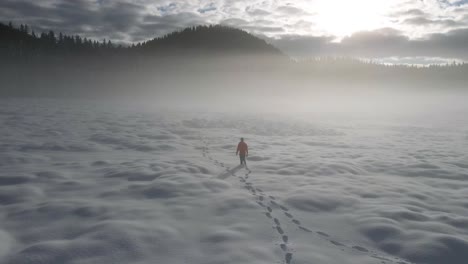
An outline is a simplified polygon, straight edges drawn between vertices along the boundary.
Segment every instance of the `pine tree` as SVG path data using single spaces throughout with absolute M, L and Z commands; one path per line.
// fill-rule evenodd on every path
M 63 45 L 64 39 L 63 35 L 60 31 L 58 41 L 59 45 Z
M 49 31 L 48 35 L 47 36 L 48 39 L 50 44 L 54 44 L 56 43 L 56 39 L 55 34 L 53 31 Z

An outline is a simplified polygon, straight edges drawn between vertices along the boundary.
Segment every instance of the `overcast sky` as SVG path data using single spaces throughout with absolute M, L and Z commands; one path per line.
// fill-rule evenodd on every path
M 110 39 L 116 42 L 131 43 L 150 39 L 184 27 L 203 24 L 224 24 L 240 28 L 266 39 L 290 55 L 300 57 L 335 55 L 342 55 L 398 61 L 414 60 L 423 61 L 468 60 L 468 0 L 296 0 L 292 1 L 274 0 L 246 0 L 242 1 L 216 0 L 207 1 L 203 0 L 173 1 L 161 0 L 0 0 L 0 18 L 3 22 L 26 23 L 38 32 L 51 29 L 69 34 L 77 34 L 96 39 Z

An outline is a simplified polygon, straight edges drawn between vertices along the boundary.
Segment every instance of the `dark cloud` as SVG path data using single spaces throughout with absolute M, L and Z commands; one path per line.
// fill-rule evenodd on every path
M 406 24 L 407 24 L 419 26 L 436 25 L 438 25 L 446 27 L 451 27 L 462 26 L 466 24 L 452 19 L 431 19 L 424 17 L 413 17 L 415 18 L 410 18 L 406 19 L 401 23 Z
M 198 12 L 203 14 L 208 12 L 212 12 L 217 10 L 217 8 L 214 3 L 211 3 L 201 8 L 197 9 Z
M 308 12 L 306 12 L 302 9 L 289 5 L 285 5 L 287 6 L 280 6 L 275 10 L 284 14 L 291 15 L 305 14 Z
M 0 9 L 6 18 L 17 17 L 15 18 L 24 17 L 40 17 L 46 15 L 50 9 L 41 6 L 36 3 L 25 1 L 17 0 L 19 1 L 11 0 L 3 0 L 0 3 Z
M 409 38 L 403 35 L 397 30 L 390 28 L 385 28 L 373 31 L 366 31 L 358 32 L 350 36 L 343 39 L 338 47 L 338 51 L 347 55 L 349 53 L 355 53 L 367 57 L 379 57 L 383 55 L 382 53 L 399 50 L 404 51 L 406 45 L 410 42 Z
M 393 14 L 390 16 L 397 18 L 400 23 L 403 24 L 413 26 L 420 26 L 424 27 L 429 26 L 439 26 L 446 29 L 454 28 L 455 27 L 466 26 L 466 22 L 463 22 L 463 19 L 459 19 L 455 20 L 456 19 L 451 18 L 436 16 L 434 17 L 430 14 L 423 11 L 419 9 L 410 9 L 408 10 L 400 11 Z M 462 11 L 458 10 L 454 13 L 459 13 Z
M 230 19 L 225 19 L 221 21 L 220 20 L 220 24 L 230 26 L 235 26 L 242 27 L 248 24 L 249 24 L 249 22 L 243 19 L 239 18 L 228 18 Z
M 286 35 L 278 39 L 269 39 L 268 41 L 272 44 L 285 51 L 290 55 L 297 57 L 310 57 L 321 56 L 325 54 L 329 54 L 333 53 L 335 48 L 333 44 L 331 43 L 335 37 L 331 36 L 304 36 L 290 35 Z
M 139 5 L 128 3 L 117 3 L 109 7 L 105 8 L 101 12 L 101 16 L 102 20 L 106 25 L 106 27 L 119 32 L 128 32 L 134 25 L 138 25 L 141 17 L 144 13 L 145 9 L 144 7 Z
M 468 28 L 453 30 L 447 33 L 443 33 L 431 34 L 422 39 L 413 40 L 402 34 L 402 32 L 389 28 L 371 31 L 358 32 L 350 36 L 343 39 L 340 43 L 333 42 L 334 37 L 287 36 L 279 39 L 269 41 L 284 50 L 290 55 L 299 57 L 310 56 L 355 56 L 368 58 L 401 57 L 434 57 L 457 58 L 468 60 Z
M 408 10 L 407 10 L 396 12 L 390 16 L 396 17 L 407 16 L 422 16 L 426 17 L 428 14 L 419 9 L 410 9 Z
M 157 9 L 157 10 L 163 13 L 166 13 L 172 11 L 176 9 L 177 5 L 176 3 L 168 3 L 170 4 L 159 6 Z
M 248 31 L 249 31 L 255 34 L 268 33 L 279 33 L 284 32 L 284 28 L 283 27 L 269 26 L 257 26 L 251 25 L 253 26 L 244 26 L 243 28 Z
M 7 21 L 30 24 L 37 31 L 43 31 L 52 30 L 69 34 L 79 34 L 90 38 L 101 39 L 105 38 L 112 39 L 117 42 L 124 42 L 141 41 L 153 38 L 188 26 L 204 24 L 203 20 L 197 13 L 191 12 L 181 12 L 174 14 L 164 14 L 176 8 L 176 4 L 172 3 L 165 5 L 161 5 L 158 9 L 163 14 L 159 15 L 148 15 L 146 6 L 142 4 L 138 4 L 125 1 L 118 1 L 97 3 L 97 2 L 84 0 L 64 1 L 55 2 L 54 4 L 46 6 L 36 2 L 11 0 L 3 0 L 0 4 L 0 13 L 6 14 Z
M 180 13 L 168 15 L 146 15 L 143 20 L 145 22 L 149 22 L 165 24 L 170 24 L 174 26 L 174 27 L 189 26 L 190 24 L 194 24 L 203 23 L 203 19 L 199 16 L 199 14 L 192 12 L 182 12 Z
M 468 4 L 468 0 L 451 1 L 447 0 L 441 0 L 439 1 L 448 6 L 459 6 L 457 7 L 462 6 Z
M 266 16 L 271 14 L 271 12 L 263 9 L 247 7 L 245 11 L 250 15 L 253 16 Z
M 220 24 L 230 26 L 241 28 L 255 35 L 262 35 L 270 33 L 282 33 L 285 31 L 284 27 L 276 26 L 274 21 L 263 19 L 259 19 L 251 21 L 247 21 L 243 19 L 237 18 L 230 18 L 232 19 L 227 19 L 220 21 Z
M 131 37 L 131 42 L 137 42 L 150 39 L 156 37 L 164 35 L 172 32 L 178 30 L 191 26 L 204 24 L 204 20 L 197 13 L 187 12 L 182 12 L 182 13 L 167 15 L 147 15 L 142 19 L 142 23 L 132 32 Z
M 94 38 L 110 38 L 111 34 L 115 36 L 124 36 L 139 22 L 141 15 L 145 10 L 144 6 L 126 2 L 114 2 L 107 4 L 102 4 L 96 9 L 97 3 L 84 0 L 65 1 L 55 2 L 50 5 L 41 5 L 41 3 L 25 1 L 2 0 L 0 7 L 1 10 L 12 11 L 6 18 L 15 22 L 25 23 L 29 24 L 34 28 L 40 31 L 45 30 L 53 30 L 63 32 L 69 34 L 79 34 Z

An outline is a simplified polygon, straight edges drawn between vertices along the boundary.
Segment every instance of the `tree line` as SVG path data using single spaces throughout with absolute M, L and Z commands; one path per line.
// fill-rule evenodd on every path
M 246 32 L 241 30 L 221 25 L 197 26 L 186 28 L 180 31 L 173 32 L 153 39 L 125 46 L 113 44 L 111 40 L 105 40 L 99 41 L 76 35 L 67 35 L 60 32 L 57 34 L 52 30 L 38 34 L 30 29 L 30 26 L 21 24 L 16 28 L 11 22 L 7 24 L 0 23 L 0 53 L 3 58 L 13 58 L 17 59 L 49 56 L 58 55 L 103 55 L 111 54 L 115 55 L 142 54 L 152 53 L 159 54 L 176 50 L 188 50 L 192 49 L 209 51 L 257 53 L 264 53 L 278 55 L 282 55 L 279 50 L 261 39 L 254 37 Z
M 249 80 L 255 80 L 254 88 L 279 84 L 286 89 L 299 86 L 303 89 L 313 89 L 331 84 L 345 87 L 370 85 L 400 87 L 464 87 L 468 78 L 468 63 L 454 63 L 446 65 L 432 65 L 428 67 L 420 67 L 409 65 L 386 65 L 370 61 L 344 57 L 326 57 L 295 61 L 289 58 L 276 48 L 265 41 L 239 29 L 218 25 L 191 27 L 146 41 L 128 45 L 118 45 L 109 40 L 99 41 L 75 35 L 68 35 L 52 31 L 36 33 L 27 25 L 15 26 L 11 23 L 5 24 L 0 23 L 0 78 L 2 82 L 0 89 L 0 95 L 61 94 L 80 91 L 93 92 L 106 89 L 112 93 L 137 87 L 150 86 L 157 90 L 164 85 L 172 88 L 172 82 L 190 80 L 185 83 L 206 82 L 205 86 L 217 85 L 221 89 L 228 82 L 233 82 L 247 87 Z
M 221 25 L 197 26 L 190 27 L 149 40 L 125 46 L 121 44 L 117 45 L 106 39 L 99 41 L 76 35 L 68 35 L 61 33 L 56 34 L 53 30 L 47 32 L 35 33 L 28 25 L 22 24 L 16 27 L 10 22 L 6 25 L 0 22 L 0 55 L 4 58 L 25 58 L 58 55 L 74 55 L 123 54 L 143 54 L 154 53 L 160 55 L 175 49 L 184 50 L 193 49 L 211 51 L 237 51 L 247 53 L 261 53 L 285 57 L 277 48 L 269 44 L 264 40 L 253 36 L 242 30 Z M 467 69 L 467 63 L 434 64 L 424 68 L 414 65 L 403 65 L 399 64 L 389 65 L 346 57 L 320 57 L 303 60 L 295 63 L 314 69 L 332 68 L 337 69 L 361 67 L 370 68 L 397 68 L 401 70 L 430 68 L 439 70 L 443 69 L 460 68 Z

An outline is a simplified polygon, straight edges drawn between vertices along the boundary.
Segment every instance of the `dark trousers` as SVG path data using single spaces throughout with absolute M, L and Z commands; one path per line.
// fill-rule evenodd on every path
M 241 154 L 239 155 L 240 159 L 240 164 L 246 164 L 246 158 L 245 160 L 246 156 L 245 154 Z

